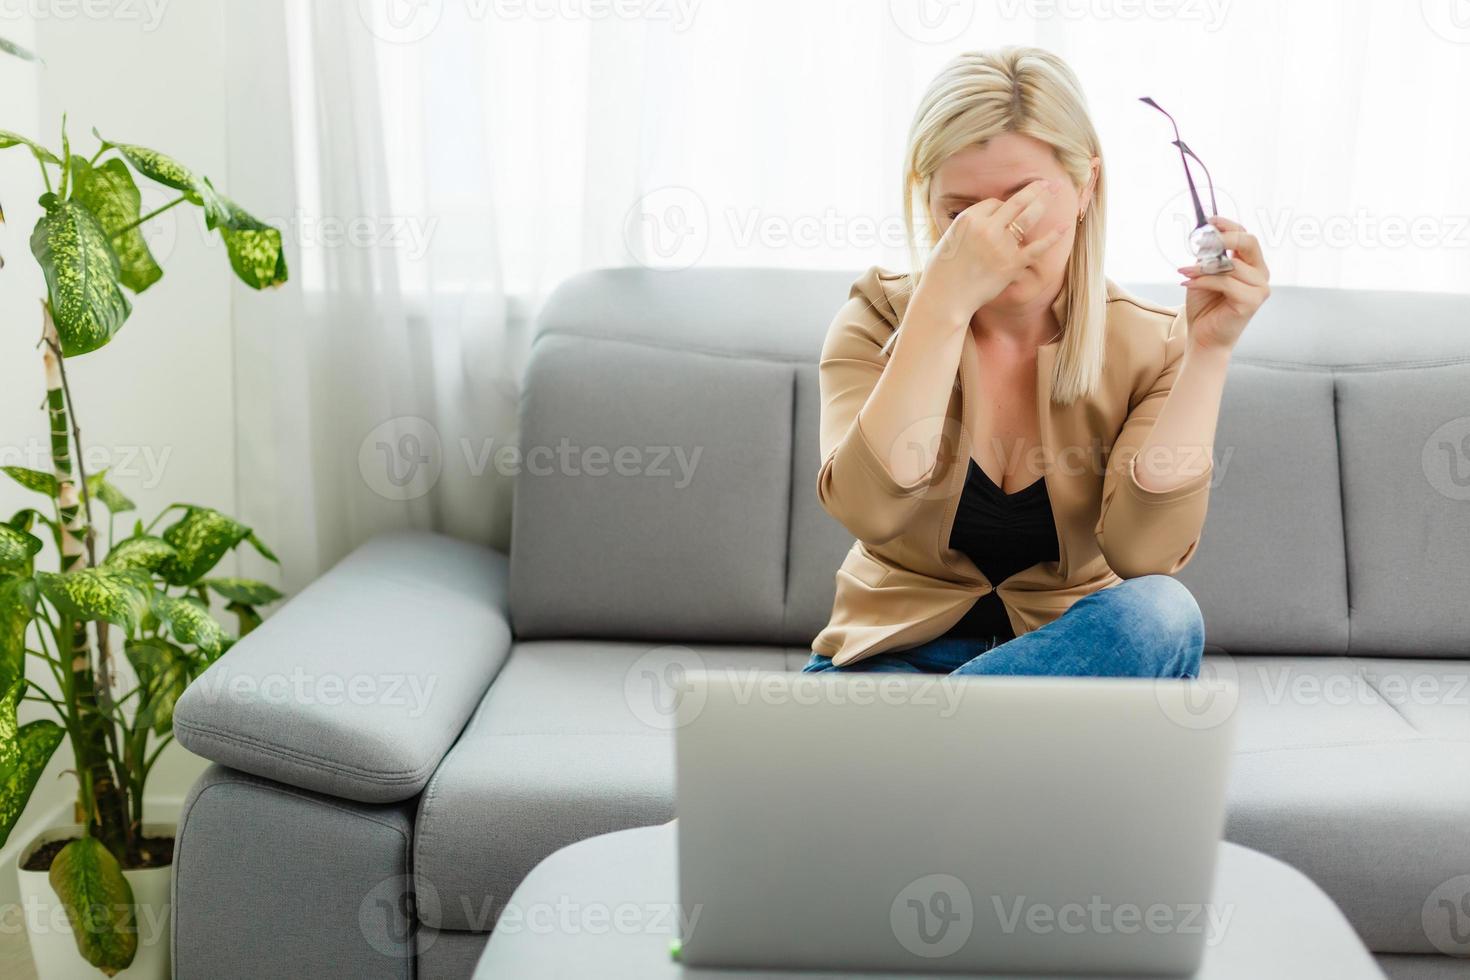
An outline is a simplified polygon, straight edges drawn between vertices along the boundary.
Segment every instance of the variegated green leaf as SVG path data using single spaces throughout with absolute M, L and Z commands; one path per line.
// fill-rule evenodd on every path
M 53 519 L 32 508 L 26 508 L 16 512 L 6 524 L 13 529 L 29 533 L 35 525 L 40 524 L 44 525 L 51 530 L 54 539 L 57 535 L 57 524 Z
M 151 608 L 154 614 L 178 643 L 198 647 L 201 652 L 210 658 L 218 656 L 225 634 L 223 629 L 201 605 L 184 598 L 172 597 L 155 592 Z
M 148 607 L 150 583 L 146 574 L 134 569 L 102 567 L 86 568 L 64 573 L 37 573 L 36 578 L 42 594 L 67 616 L 80 620 L 109 622 L 122 627 L 129 635 L 136 631 L 139 621 Z
M 12 578 L 0 581 L 0 692 L 5 690 L 24 677 L 27 631 L 34 614 L 39 592 L 32 578 Z
M 62 902 L 73 930 L 78 949 L 84 959 L 109 977 L 130 966 L 136 953 L 138 937 L 132 891 L 115 856 L 96 838 L 88 836 L 71 841 L 54 857 L 49 874 L 49 882 Z
M 241 280 L 256 289 L 279 286 L 287 280 L 288 274 L 280 230 L 260 221 L 216 191 L 207 177 L 197 174 L 174 159 L 157 151 L 131 144 L 113 143 L 103 139 L 104 147 L 117 149 L 137 172 L 157 182 L 182 191 L 190 202 L 203 208 L 207 227 L 221 232 L 232 268 Z
M 56 523 L 40 511 L 27 507 L 23 510 L 17 510 L 6 524 L 17 530 L 23 530 L 27 533 L 31 532 L 32 527 L 39 525 L 45 525 L 51 531 L 51 541 L 60 549 L 60 533 L 57 529 Z
M 164 274 L 149 249 L 138 222 L 141 215 L 141 195 L 125 163 L 115 157 L 94 168 L 79 157 L 72 157 L 72 198 L 90 211 L 111 243 L 119 263 L 121 284 L 134 292 L 143 292 Z
M 164 566 L 162 572 L 171 585 L 192 585 L 211 570 L 224 554 L 250 536 L 250 529 L 229 517 L 209 508 L 189 507 L 181 520 L 164 531 L 163 538 L 179 552 L 177 558 Z
M 136 509 L 136 505 L 125 495 L 106 479 L 106 470 L 90 475 L 87 480 L 87 486 L 89 495 L 99 500 L 114 514 L 122 513 Z
M 32 578 L 13 578 L 0 580 L 0 691 L 4 691 L 23 678 L 26 652 L 26 632 L 33 616 L 38 596 L 36 585 Z
M 279 565 L 279 559 L 253 531 L 247 535 L 247 540 L 261 556 L 274 563 Z
M 23 812 L 52 755 L 64 737 L 65 731 L 58 723 L 47 719 L 33 721 L 19 727 L 11 737 L 0 730 L 0 754 L 0 847 L 6 843 L 11 831 Z M 0 721 L 0 729 L 7 727 L 6 721 Z
M 177 553 L 173 546 L 157 536 L 142 535 L 126 539 L 114 545 L 102 563 L 103 567 L 139 569 L 154 572 L 176 557 Z
M 230 602 L 225 608 L 236 615 L 238 623 L 238 634 L 242 638 L 250 633 L 261 624 L 262 618 L 254 607 L 248 604 L 237 602 Z
M 47 763 L 64 736 L 64 728 L 49 720 L 34 721 L 22 726 L 18 725 L 17 706 L 25 687 L 25 681 L 17 680 L 0 694 L 0 848 L 5 845 L 14 826 L 20 817 Z
M 24 136 L 7 130 L 0 129 L 0 149 L 21 145 L 27 146 L 37 158 L 51 164 L 59 165 L 61 161 L 56 155 L 43 146 Z
M 46 209 L 31 236 L 31 248 L 46 278 L 50 308 L 65 357 L 81 355 L 105 345 L 122 326 L 132 309 L 120 286 L 118 261 L 106 237 L 90 211 L 75 202 L 58 200 L 54 195 L 43 195 L 42 202 Z
M 59 483 L 54 474 L 18 466 L 3 466 L 0 470 L 28 489 L 41 493 L 54 499 L 59 493 Z
M 170 731 L 174 706 L 189 683 L 192 665 L 188 654 L 176 645 L 160 639 L 146 639 L 127 642 L 125 651 L 137 674 L 144 691 L 138 710 L 137 724 L 152 727 L 157 734 L 164 735 Z
M 183 191 L 191 203 L 201 206 L 205 212 L 207 226 L 212 230 L 228 220 L 228 208 L 209 182 L 172 158 L 155 150 L 131 144 L 114 143 L 103 140 L 105 147 L 116 148 L 138 173 L 161 184 Z
M 223 598 L 232 602 L 250 605 L 264 605 L 277 601 L 284 596 L 268 583 L 256 580 L 226 577 L 203 580 L 200 584 L 212 590 Z
M 15 43 L 4 38 L 0 38 L 0 53 L 5 53 L 27 61 L 40 62 L 40 58 L 32 52 L 25 48 Z
M 5 524 L 0 524 L 0 578 L 18 575 L 30 575 L 33 556 L 40 551 L 42 546 L 41 540 L 30 534 Z
M 288 275 L 281 233 L 278 229 L 257 220 L 233 202 L 221 197 L 227 216 L 220 226 L 220 231 L 226 247 L 231 265 L 238 277 L 249 286 L 258 289 L 280 286 L 287 281 Z

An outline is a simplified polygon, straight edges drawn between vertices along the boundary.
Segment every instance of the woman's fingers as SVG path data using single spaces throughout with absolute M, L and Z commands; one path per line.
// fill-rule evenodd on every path
M 1219 294 L 1228 300 L 1236 303 L 1243 302 L 1243 298 L 1236 290 L 1243 290 L 1244 286 L 1224 275 L 1203 276 L 1188 280 L 1184 284 L 1186 291 L 1209 292 Z
M 1035 196 L 1010 223 L 1018 227 L 1029 236 L 1031 231 L 1045 214 L 1050 202 L 1050 195 L 1043 193 Z
M 1245 261 L 1243 257 L 1237 255 L 1231 260 L 1234 267 L 1233 272 L 1220 274 L 1234 277 L 1249 285 L 1260 286 L 1268 285 L 1269 276 L 1261 269 Z M 1197 264 L 1192 266 L 1180 267 L 1177 271 L 1189 279 L 1205 275 Z
M 1032 203 L 1038 200 L 1043 200 L 1051 193 L 1049 181 L 1038 179 L 1028 184 L 1000 205 L 993 214 L 994 219 L 1005 225 L 1017 220 Z M 1029 226 L 1024 223 L 1017 222 L 1024 231 Z
M 1263 265 L 1261 250 L 1258 241 L 1254 235 L 1244 231 L 1221 232 L 1221 239 L 1226 248 L 1246 259 L 1252 265 Z
M 1041 233 L 1039 237 L 1027 242 L 1021 249 L 1021 255 L 1024 262 L 1028 266 L 1034 262 L 1054 245 L 1070 228 L 1063 226 L 1058 226 Z
M 1257 298 L 1261 287 L 1243 282 L 1228 274 L 1213 274 L 1200 276 L 1189 279 L 1184 283 L 1186 290 L 1199 290 L 1217 293 L 1234 303 L 1247 308 L 1259 306 L 1261 300 Z
M 1237 222 L 1220 216 L 1213 216 L 1209 222 L 1220 231 L 1224 246 L 1244 258 L 1247 263 L 1265 270 L 1265 265 L 1258 239 Z
M 979 216 L 988 216 L 992 214 L 1001 206 L 1002 202 L 994 199 L 984 199 L 973 204 L 965 210 Z

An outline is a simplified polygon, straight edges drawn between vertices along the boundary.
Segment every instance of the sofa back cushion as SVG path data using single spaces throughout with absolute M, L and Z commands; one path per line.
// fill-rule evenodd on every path
M 1218 479 L 1198 557 L 1179 574 L 1200 599 L 1210 640 L 1233 652 L 1345 652 L 1352 655 L 1467 657 L 1470 649 L 1470 410 L 1470 296 L 1278 287 L 1243 337 L 1232 364 L 1216 447 Z
M 1301 653 L 1345 653 L 1348 639 L 1348 605 L 1333 406 L 1333 384 L 1331 374 L 1257 364 L 1243 358 L 1230 367 L 1216 438 L 1210 508 L 1197 556 L 1177 575 L 1199 597 L 1209 643 L 1232 652 Z
M 543 311 L 525 382 L 512 543 L 511 613 L 518 636 L 594 636 L 679 641 L 759 642 L 804 647 L 826 622 L 838 566 L 852 539 L 816 502 L 818 395 L 816 362 L 825 332 L 856 274 L 775 270 L 704 269 L 675 272 L 623 269 L 583 274 L 560 286 Z M 1180 576 L 1201 601 L 1210 643 L 1231 652 L 1470 656 L 1464 598 L 1470 587 L 1470 330 L 1470 299 L 1448 296 L 1279 288 L 1245 334 L 1231 368 L 1216 446 L 1215 486 L 1200 551 Z M 1177 302 L 1178 292 L 1139 286 L 1140 294 Z
M 671 273 L 629 269 L 589 273 L 567 282 L 547 301 L 528 365 L 521 410 L 519 470 L 513 509 L 511 603 L 513 626 L 522 637 L 585 636 L 683 641 L 776 642 L 783 632 L 791 501 L 802 494 L 792 483 L 796 368 L 815 357 L 822 332 L 801 319 L 845 297 L 848 276 L 830 273 L 705 271 Z
M 1470 361 L 1428 362 L 1394 369 L 1342 372 L 1337 384 L 1342 460 L 1343 509 L 1349 546 L 1347 571 L 1352 608 L 1350 648 L 1354 653 L 1408 656 L 1470 656 Z M 1459 331 L 1470 332 L 1470 317 L 1461 316 Z

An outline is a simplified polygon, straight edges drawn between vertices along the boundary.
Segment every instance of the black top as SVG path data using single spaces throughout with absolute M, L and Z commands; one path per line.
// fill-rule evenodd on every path
M 1013 493 L 1005 494 L 971 458 L 948 545 L 969 557 L 993 587 L 1012 575 L 1041 562 L 1059 560 L 1057 530 L 1044 477 Z M 979 599 L 945 636 L 1005 640 L 1015 637 L 999 595 L 993 591 Z

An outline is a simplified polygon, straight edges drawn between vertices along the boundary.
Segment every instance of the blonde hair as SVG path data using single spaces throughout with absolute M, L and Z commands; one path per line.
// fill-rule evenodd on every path
M 1060 165 L 1080 191 L 1091 177 L 1091 159 L 1101 157 L 1101 147 L 1076 76 L 1058 56 L 1038 48 L 1008 47 L 993 51 L 964 53 L 950 62 L 931 83 L 920 102 L 910 130 L 903 189 L 904 214 L 913 265 L 909 282 L 916 284 L 922 265 L 922 253 L 936 244 L 939 236 L 929 204 L 930 181 L 942 162 L 956 152 L 1009 132 L 1027 135 L 1052 146 Z M 1105 222 L 1103 171 L 1100 166 L 1092 198 L 1077 228 L 1063 288 L 1066 311 L 1062 339 L 1053 374 L 1053 401 L 1066 405 L 1095 391 L 1101 376 L 1104 349 L 1106 285 L 1103 269 Z M 915 208 L 924 215 L 925 239 L 921 247 L 915 231 Z

